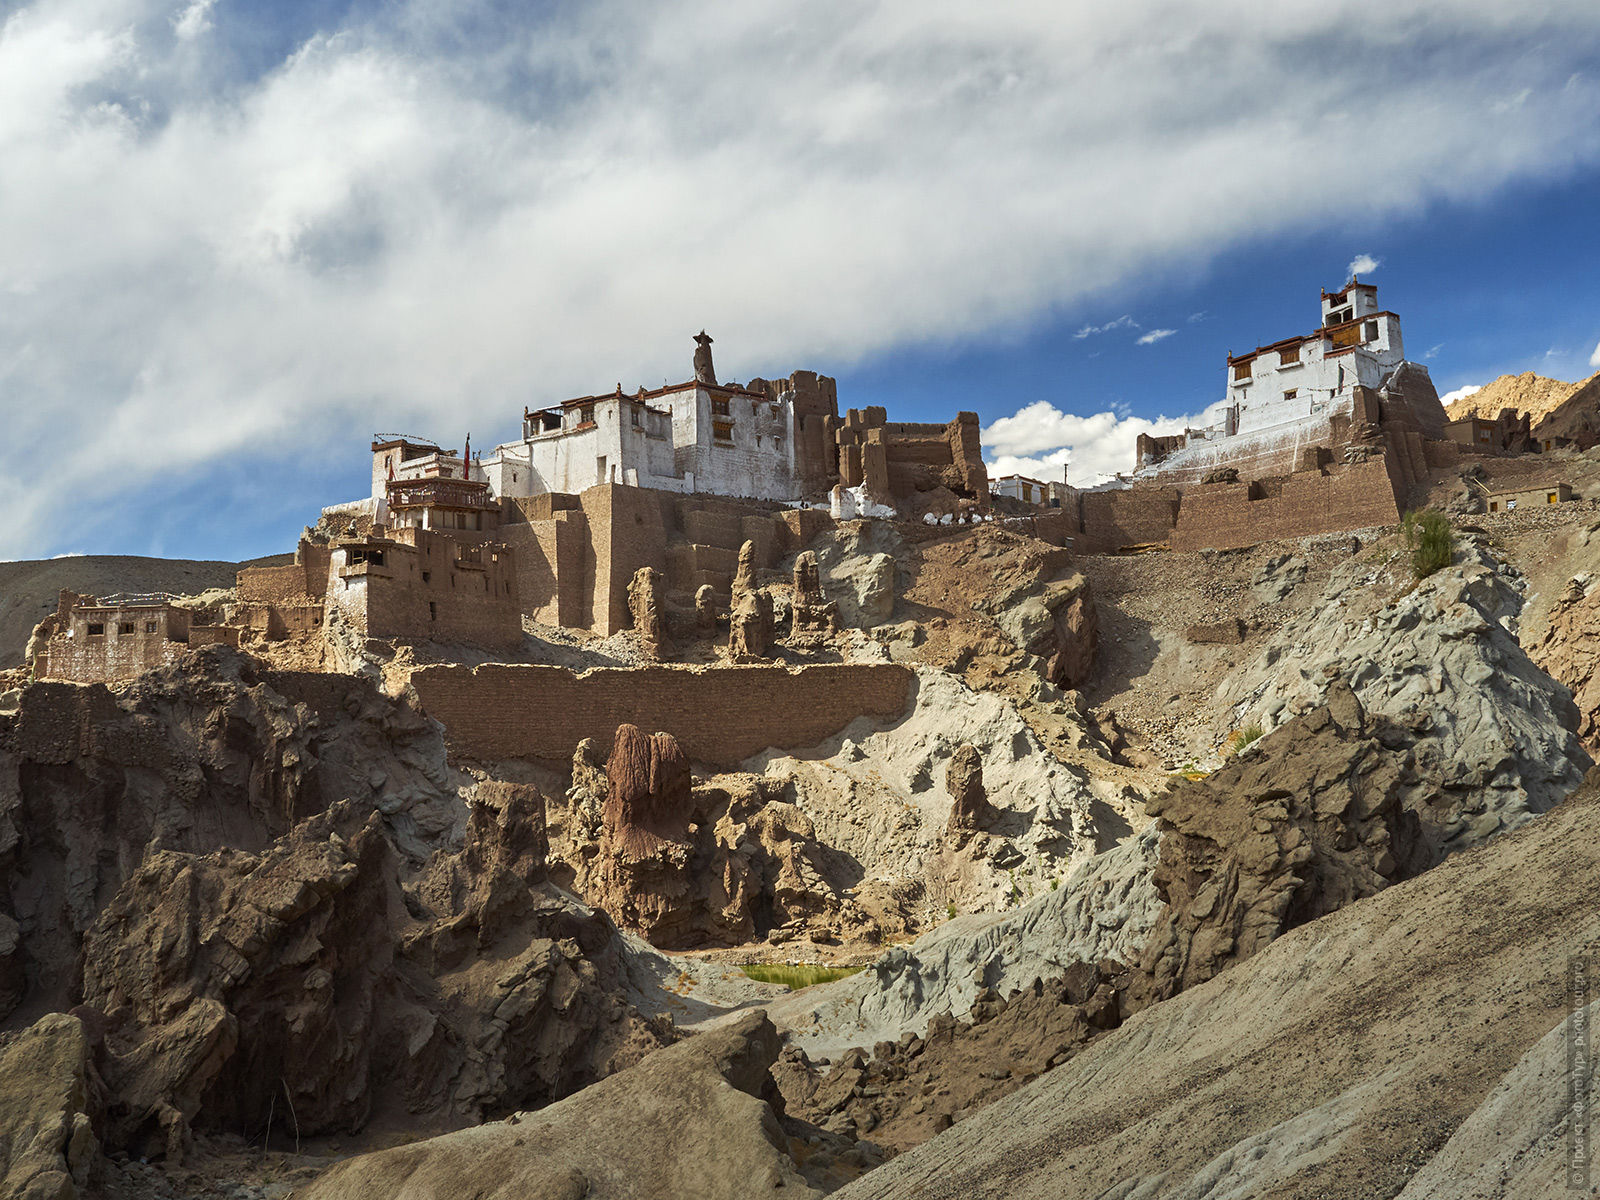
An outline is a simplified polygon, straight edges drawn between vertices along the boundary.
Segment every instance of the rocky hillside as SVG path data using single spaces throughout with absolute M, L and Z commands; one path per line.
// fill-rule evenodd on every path
M 472 759 L 423 710 L 407 674 L 451 649 L 365 647 L 376 669 L 358 677 L 213 646 L 125 685 L 24 685 L 0 707 L 0 1176 L 7 1194 L 147 1200 L 457 1196 L 820 1195 L 1367 1196 L 1544 1195 L 1563 1117 L 1562 964 L 1600 934 L 1581 900 L 1595 872 L 1600 783 L 1589 770 L 1600 713 L 1593 673 L 1600 523 L 1587 501 L 1460 526 L 1451 564 L 1419 581 L 1392 529 L 1221 553 L 1078 557 L 1011 528 L 841 527 L 758 579 L 777 618 L 672 632 L 708 671 L 730 644 L 786 662 L 902 662 L 912 669 L 904 711 L 852 722 L 827 739 L 709 767 L 668 732 L 622 723 L 547 759 Z M 527 639 L 543 659 L 628 668 L 651 651 L 634 629 L 607 641 Z M 807 980 L 824 965 L 856 972 L 793 992 L 743 973 Z
M 1220 977 L 1135 1016 L 1062 1066 L 836 1194 L 843 1200 L 898 1197 L 1197 1196 L 1316 1196 L 1332 1200 L 1366 1200 L 1374 1196 L 1553 1196 L 1565 1194 L 1565 1056 L 1561 1048 L 1568 963 L 1600 938 L 1600 916 L 1586 897 L 1600 881 L 1600 788 L 1590 786 L 1544 818 L 1419 877 L 1294 931 Z

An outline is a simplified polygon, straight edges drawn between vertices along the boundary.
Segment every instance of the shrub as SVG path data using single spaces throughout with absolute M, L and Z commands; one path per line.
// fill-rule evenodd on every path
M 1414 574 L 1419 581 L 1451 563 L 1454 549 L 1454 535 L 1448 517 L 1437 509 L 1407 512 L 1403 519 L 1402 531 L 1411 559 Z
M 1229 735 L 1227 742 L 1228 752 L 1235 755 L 1264 735 L 1264 731 L 1261 725 L 1256 723 L 1234 731 Z

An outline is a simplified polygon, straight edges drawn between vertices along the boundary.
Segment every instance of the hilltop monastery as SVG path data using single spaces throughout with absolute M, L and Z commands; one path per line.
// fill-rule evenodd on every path
M 729 611 L 742 555 L 752 571 L 775 568 L 835 521 L 864 515 L 939 524 L 989 517 L 992 500 L 1039 538 L 1082 553 L 1161 545 L 1177 550 L 1217 549 L 1395 523 L 1430 474 L 1479 460 L 1552 449 L 1530 437 L 1526 413 L 1448 421 L 1426 368 L 1405 358 L 1399 315 L 1380 307 L 1375 287 L 1353 280 L 1338 292 L 1322 292 L 1317 327 L 1228 358 L 1225 399 L 1215 424 L 1164 437 L 1138 436 L 1132 474 L 1091 490 L 1011 475 L 990 481 L 983 463 L 977 414 L 963 411 L 946 423 L 891 423 L 877 406 L 839 412 L 835 380 L 806 370 L 782 380 L 718 381 L 708 334 L 695 336 L 692 377 L 676 385 L 582 396 L 522 413 L 521 436 L 480 455 L 405 436 L 372 440 L 370 495 L 326 509 L 288 565 L 243 570 L 224 622 L 207 624 L 160 596 L 98 600 L 64 593 L 58 611 L 36 634 L 35 676 L 83 680 L 131 677 L 198 644 L 303 636 L 468 642 L 499 651 L 521 645 L 523 618 L 609 635 L 634 623 L 640 578 L 652 592 L 648 605 L 691 620 Z M 1563 500 L 1571 491 L 1560 483 L 1525 481 L 1485 507 Z

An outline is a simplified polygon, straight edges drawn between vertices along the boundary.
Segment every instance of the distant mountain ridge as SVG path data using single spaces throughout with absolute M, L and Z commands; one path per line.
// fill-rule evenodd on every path
M 1505 407 L 1529 413 L 1535 424 L 1559 408 L 1579 392 L 1597 384 L 1600 373 L 1580 382 L 1566 382 L 1542 376 L 1530 371 L 1517 375 L 1502 375 L 1472 394 L 1455 401 L 1446 408 L 1451 421 L 1473 416 L 1494 419 Z

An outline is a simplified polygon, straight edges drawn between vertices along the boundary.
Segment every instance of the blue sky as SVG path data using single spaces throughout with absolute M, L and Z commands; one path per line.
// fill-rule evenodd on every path
M 473 0 L 246 4 L 239 0 L 29 0 L 0 16 L 0 429 L 14 469 L 0 480 L 0 559 L 78 552 L 236 558 L 286 550 L 321 506 L 365 491 L 367 437 L 390 430 L 485 445 L 514 433 L 522 404 L 688 375 L 692 332 L 710 328 L 725 378 L 809 368 L 837 376 L 842 405 L 884 404 L 905 420 L 978 410 L 1000 466 L 1053 474 L 1068 457 L 1079 480 L 1129 467 L 1136 432 L 1177 425 L 1221 396 L 1223 355 L 1313 327 L 1319 287 L 1338 287 L 1359 255 L 1442 392 L 1522 369 L 1573 380 L 1599 369 L 1600 8 L 1590 0 L 1333 0 L 1008 4 L 687 0 L 531 6 Z

